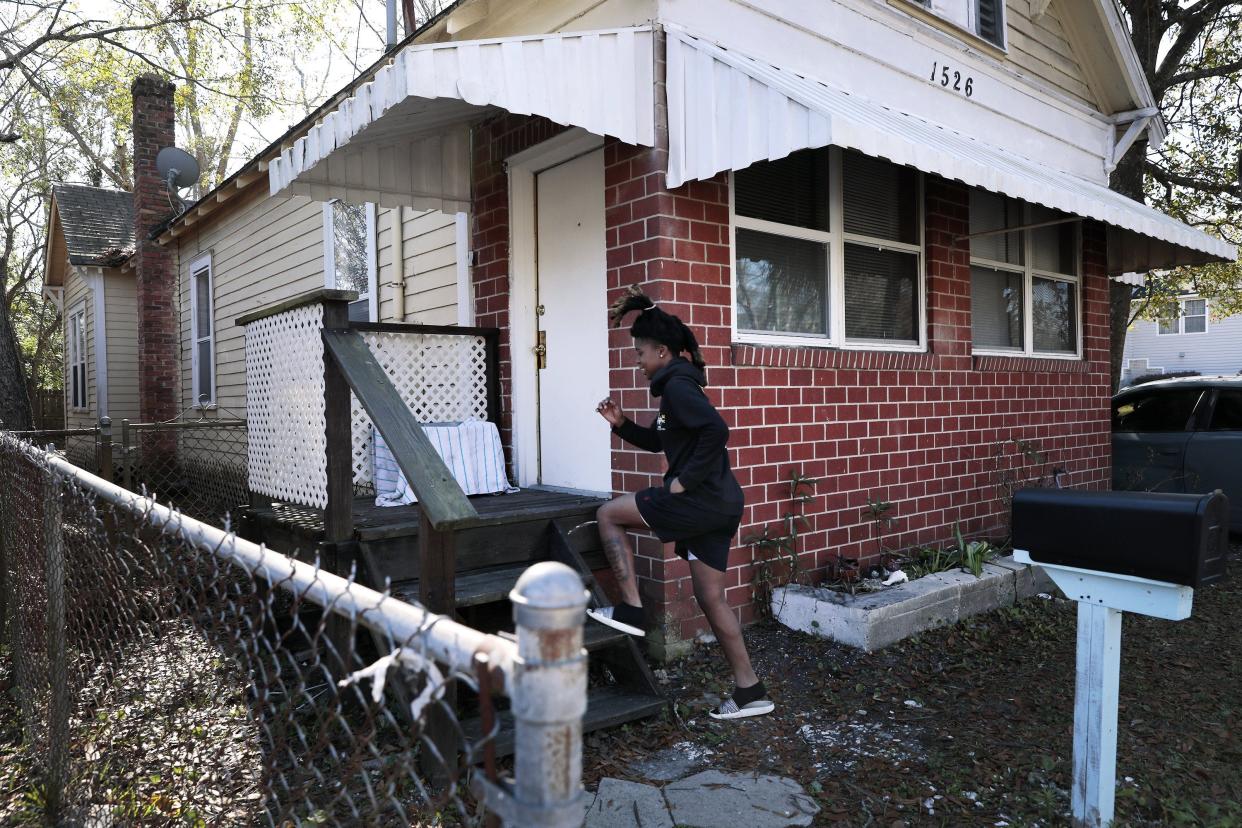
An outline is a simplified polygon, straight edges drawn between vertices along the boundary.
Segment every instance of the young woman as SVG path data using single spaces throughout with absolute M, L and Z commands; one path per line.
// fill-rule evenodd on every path
M 612 307 L 610 317 L 615 326 L 631 311 L 640 311 L 631 328 L 639 368 L 649 381 L 652 395 L 660 399 L 660 413 L 651 427 L 634 424 L 610 397 L 596 407 L 620 437 L 639 448 L 665 454 L 668 465 L 664 485 L 617 497 L 599 509 L 597 519 L 604 548 L 623 598 L 617 606 L 587 610 L 593 619 L 636 636 L 644 636 L 645 618 L 634 572 L 633 557 L 627 529 L 651 529 L 662 542 L 675 542 L 677 554 L 689 561 L 695 596 L 726 656 L 734 675 L 735 689 L 729 698 L 709 715 L 718 719 L 734 719 L 770 713 L 775 707 L 753 670 L 738 620 L 726 602 L 724 583 L 729 551 L 743 511 L 743 493 L 730 468 L 726 448 L 728 428 L 702 389 L 706 384 L 703 360 L 694 334 L 676 317 L 665 312 L 634 286 Z

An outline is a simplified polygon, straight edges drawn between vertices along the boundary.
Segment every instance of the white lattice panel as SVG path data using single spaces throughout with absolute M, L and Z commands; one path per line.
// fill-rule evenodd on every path
M 487 349 L 484 337 L 456 335 L 380 332 L 364 332 L 364 340 L 419 423 L 450 422 L 487 418 Z M 352 432 L 355 485 L 373 483 L 372 421 L 354 396 L 352 402 Z
M 249 481 L 249 489 L 280 500 L 325 509 L 327 488 L 323 370 L 324 348 L 321 335 L 323 311 L 321 304 L 303 306 L 252 322 L 245 327 Z

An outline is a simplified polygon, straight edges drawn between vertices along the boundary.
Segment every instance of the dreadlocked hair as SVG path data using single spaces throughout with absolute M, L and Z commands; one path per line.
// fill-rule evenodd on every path
M 702 371 L 706 368 L 697 340 L 692 331 L 676 316 L 662 310 L 636 286 L 632 285 L 610 308 L 609 317 L 614 327 L 619 326 L 625 316 L 634 311 L 641 312 L 629 329 L 632 337 L 650 340 L 664 345 L 674 353 L 685 353 L 693 364 Z

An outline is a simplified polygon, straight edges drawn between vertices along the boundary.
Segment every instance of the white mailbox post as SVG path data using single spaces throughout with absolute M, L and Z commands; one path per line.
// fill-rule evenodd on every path
M 1122 615 L 1126 611 L 1177 621 L 1190 617 L 1194 590 L 1188 587 L 1131 576 L 1117 575 L 1034 561 L 1026 550 L 1014 549 L 1014 561 L 1042 566 L 1066 597 L 1078 602 L 1072 791 L 1071 812 L 1076 826 L 1108 826 L 1112 821 L 1114 813 L 1115 779 Z

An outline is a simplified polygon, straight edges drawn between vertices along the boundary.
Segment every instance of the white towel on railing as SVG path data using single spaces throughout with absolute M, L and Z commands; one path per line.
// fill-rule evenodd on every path
M 424 432 L 463 490 L 467 495 L 514 492 L 506 476 L 503 451 L 498 430 L 491 421 L 470 420 L 458 423 L 422 424 Z M 377 506 L 393 506 L 414 503 L 417 498 L 396 463 L 392 453 L 377 430 L 373 428 L 374 462 L 374 476 Z

